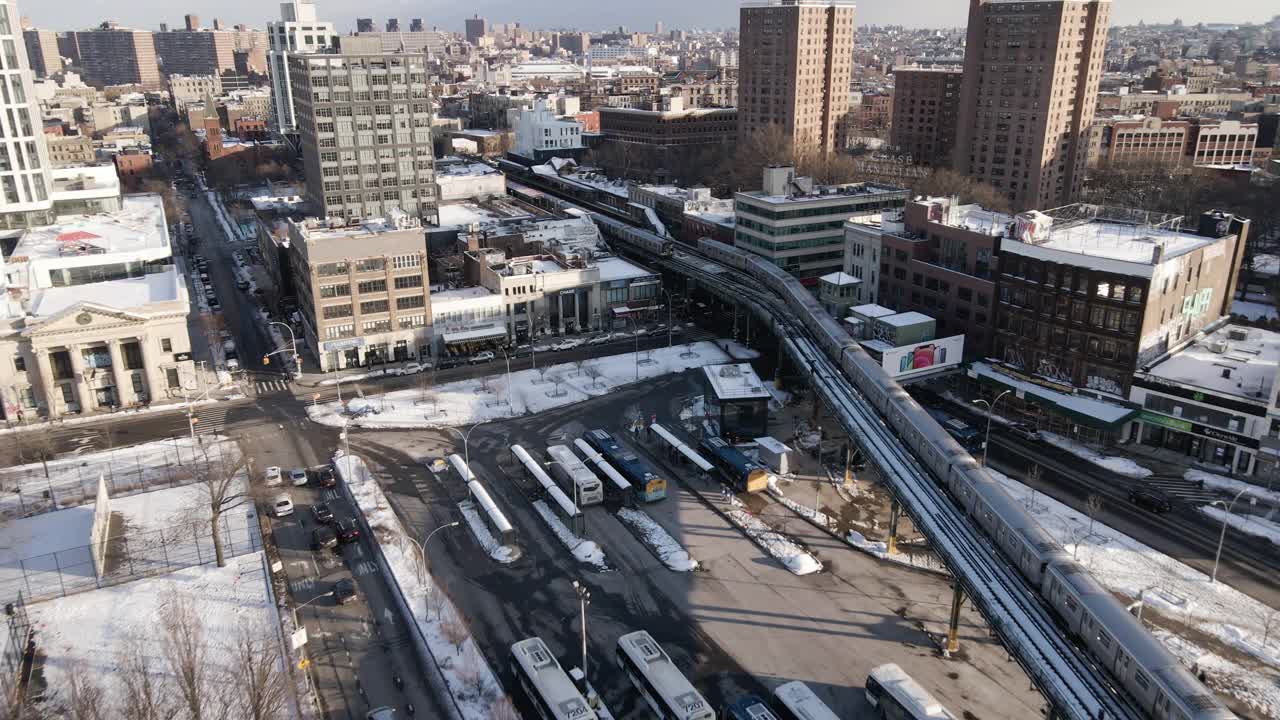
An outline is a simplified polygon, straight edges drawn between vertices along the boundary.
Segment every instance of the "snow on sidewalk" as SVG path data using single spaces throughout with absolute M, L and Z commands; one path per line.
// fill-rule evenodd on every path
M 531 369 L 512 373 L 510 385 L 505 374 L 446 383 L 427 390 L 407 389 L 369 398 L 347 398 L 347 412 L 357 415 L 349 420 L 352 426 L 377 429 L 458 426 L 537 413 L 608 394 L 637 381 L 637 367 L 634 352 L 590 359 L 584 362 L 581 369 L 573 362 L 544 367 L 545 374 Z M 640 352 L 639 381 L 709 365 L 730 362 L 730 356 L 713 342 L 698 342 L 691 354 L 682 346 Z M 337 402 L 307 408 L 312 422 L 341 428 L 348 419 Z M 755 352 L 733 343 L 727 343 L 737 359 L 755 357 Z M 561 379 L 558 386 L 552 379 Z
M 104 694 L 97 704 L 101 717 L 129 717 L 128 698 L 120 680 L 122 658 L 144 658 L 151 663 L 152 678 L 165 684 L 169 700 L 178 700 L 174 674 L 163 653 L 165 609 L 178 597 L 188 599 L 202 627 L 204 662 L 209 698 L 236 698 L 241 694 L 227 674 L 238 666 L 234 643 L 243 631 L 260 640 L 276 641 L 279 621 L 270 593 L 261 551 L 230 559 L 224 568 L 208 565 L 193 567 L 158 576 L 27 606 L 40 650 L 45 658 L 42 670 L 54 707 L 59 707 L 69 694 L 68 677 L 73 674 L 100 684 Z
M 1239 699 L 1250 707 L 1271 718 L 1280 717 L 1280 687 L 1273 679 L 1251 671 L 1238 664 L 1206 650 L 1181 637 L 1164 630 L 1153 629 L 1152 634 L 1166 646 L 1185 665 L 1205 673 L 1206 684 L 1213 690 Z
M 420 573 L 416 547 L 406 540 L 409 536 L 363 459 L 357 456 L 346 457 L 339 454 L 334 459 L 335 466 L 373 531 L 373 537 L 394 576 L 388 579 L 398 585 L 414 615 L 414 620 L 444 679 L 448 691 L 467 720 L 482 720 L 499 716 L 501 707 L 510 703 L 497 677 L 485 659 L 458 609 L 428 573 L 425 577 Z M 466 635 L 459 647 L 451 643 L 448 636 L 459 625 Z
M 770 555 L 779 561 L 794 574 L 801 576 L 819 572 L 823 569 L 823 564 L 785 535 L 778 533 L 761 520 L 747 511 L 738 507 L 725 508 L 725 513 L 729 519 Z M 734 505 L 741 504 L 735 498 Z
M 689 572 L 696 569 L 699 565 L 698 561 L 693 559 L 685 547 L 644 511 L 625 507 L 618 510 L 617 517 L 636 529 L 644 541 L 672 571 Z
M 1040 431 L 1040 436 L 1042 440 L 1093 464 L 1123 476 L 1140 479 L 1153 475 L 1152 471 L 1127 458 L 1103 455 L 1088 447 L 1066 437 L 1048 431 Z
M 469 501 L 459 502 L 459 508 L 468 526 L 485 552 L 494 560 L 502 564 L 509 564 L 517 559 L 518 555 L 513 548 L 499 543 L 492 533 L 488 525 L 481 516 L 481 510 L 477 510 L 475 504 Z
M 1184 474 L 1184 479 L 1194 482 L 1200 482 L 1207 488 L 1223 491 L 1231 495 L 1242 493 L 1242 500 L 1252 496 L 1275 507 L 1280 507 L 1280 491 L 1271 490 L 1239 480 L 1196 469 L 1189 469 Z
M 1228 525 L 1241 532 L 1258 537 L 1266 539 L 1275 544 L 1280 545 L 1280 525 L 1261 517 L 1228 513 L 1218 507 L 1210 506 L 1196 508 L 1202 513 L 1212 518 L 1219 523 L 1226 521 Z
M 534 508 L 561 541 L 572 553 L 578 561 L 587 564 L 594 565 L 598 570 L 605 571 L 609 570 L 603 550 L 593 541 L 582 539 L 563 523 L 557 515 L 541 500 L 531 502 Z
M 1260 643 L 1267 634 L 1265 626 L 1275 620 L 1275 610 L 1222 583 L 1211 583 L 1208 576 L 1101 523 L 1091 523 L 1087 516 L 996 471 L 988 467 L 988 472 L 1061 544 L 1107 588 L 1133 599 L 1142 596 L 1146 604 L 1223 642 L 1249 653 L 1261 661 L 1280 667 L 1280 635 L 1273 627 L 1265 647 Z

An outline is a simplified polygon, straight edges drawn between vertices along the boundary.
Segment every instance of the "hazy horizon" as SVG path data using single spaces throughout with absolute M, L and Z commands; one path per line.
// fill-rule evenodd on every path
M 599 30 L 623 25 L 635 31 L 651 31 L 660 20 L 666 28 L 736 29 L 739 0 L 706 0 L 696 3 L 656 0 L 621 10 L 586 0 L 556 0 L 535 11 L 533 4 L 508 0 L 474 0 L 464 13 L 457 5 L 432 2 L 411 3 L 404 0 L 316 0 L 320 19 L 334 22 L 340 32 L 354 31 L 355 17 L 372 17 L 380 30 L 388 17 L 397 17 L 405 30 L 411 18 L 421 17 L 428 28 L 435 26 L 447 31 L 462 31 L 464 18 L 477 13 L 495 23 L 517 22 L 535 29 L 568 28 Z M 37 27 L 54 30 L 88 29 L 109 18 L 131 28 L 157 30 L 163 21 L 171 28 L 182 28 L 184 13 L 196 13 L 205 27 L 211 27 L 215 16 L 227 27 L 242 23 L 260 29 L 279 16 L 279 0 L 264 2 L 253 0 L 181 0 L 178 4 L 165 0 L 91 0 L 74 3 L 35 3 L 28 0 L 17 0 L 20 9 Z M 1113 15 L 1113 24 L 1166 23 L 1180 17 L 1186 24 L 1264 22 L 1280 10 L 1275 4 L 1258 0 L 1224 0 L 1207 7 L 1192 0 L 1116 0 Z M 955 27 L 965 25 L 968 3 L 957 0 L 908 0 L 894 3 L 861 2 L 856 17 L 859 25 L 901 25 L 909 27 Z

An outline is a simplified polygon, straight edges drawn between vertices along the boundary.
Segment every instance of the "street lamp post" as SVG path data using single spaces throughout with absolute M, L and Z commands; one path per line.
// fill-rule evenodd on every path
M 590 591 L 584 586 L 574 579 L 573 586 L 580 600 L 581 618 L 582 668 L 584 683 L 588 682 L 587 677 L 587 642 L 586 609 L 590 599 Z
M 403 536 L 410 541 L 419 552 L 419 565 L 420 567 L 419 578 L 421 582 L 425 582 L 425 578 L 428 573 L 427 560 L 426 561 L 425 549 L 431 538 L 435 536 L 440 531 L 460 525 L 460 521 L 455 521 L 448 524 L 440 526 L 428 534 L 425 539 L 420 542 L 407 534 Z
M 1218 571 L 1221 553 L 1225 539 L 1225 533 L 1228 521 L 1235 503 L 1242 495 L 1248 492 L 1249 488 L 1242 488 L 1228 504 L 1221 500 L 1213 501 L 1210 505 L 1221 505 L 1226 514 L 1223 518 L 1219 541 L 1216 550 L 1214 563 L 1211 576 L 1211 584 L 1216 584 L 1216 576 Z M 1256 504 L 1256 498 L 1252 497 L 1250 499 L 1251 504 Z
M 503 351 L 506 364 L 508 384 L 507 387 L 507 399 L 509 408 L 513 407 L 511 399 L 512 388 L 512 378 L 510 360 L 511 360 L 510 355 L 505 349 Z
M 995 406 L 1001 398 L 1013 391 L 1011 390 L 1006 390 L 998 394 L 994 400 L 989 402 L 983 399 L 975 399 L 972 404 L 982 404 L 987 406 L 988 410 L 988 414 L 983 449 L 982 465 L 986 467 L 989 450 L 989 442 L 992 419 L 994 415 Z
M 299 628 L 298 611 L 316 601 L 323 598 L 331 597 L 336 593 L 330 591 L 319 595 L 293 608 L 293 618 L 295 630 Z
M 448 429 L 458 434 L 463 440 L 464 444 L 464 458 L 469 469 L 470 468 L 469 455 L 469 437 L 471 433 L 481 425 L 482 425 L 489 421 L 483 421 L 478 423 L 477 423 L 467 430 L 465 434 L 454 427 L 449 427 Z
M 268 322 L 268 326 L 279 325 L 285 328 L 290 333 L 291 348 L 294 364 L 294 372 L 300 372 L 301 368 L 300 361 L 297 350 L 296 339 L 294 331 L 288 324 L 276 321 Z
M 671 293 L 665 289 L 661 292 L 667 297 L 668 317 L 667 327 L 668 333 L 668 348 L 672 347 L 672 335 L 673 331 L 672 322 L 673 319 L 672 314 L 673 299 Z

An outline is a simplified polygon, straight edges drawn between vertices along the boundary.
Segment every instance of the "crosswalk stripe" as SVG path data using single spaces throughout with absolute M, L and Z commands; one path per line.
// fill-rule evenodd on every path
M 1195 483 L 1179 478 L 1149 478 L 1144 481 L 1144 484 L 1157 488 L 1168 495 L 1190 503 L 1206 504 L 1216 499 L 1216 495 L 1203 489 Z

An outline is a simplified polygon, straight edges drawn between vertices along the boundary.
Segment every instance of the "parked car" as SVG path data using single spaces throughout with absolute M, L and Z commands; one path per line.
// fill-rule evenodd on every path
M 272 514 L 279 518 L 292 515 L 294 511 L 294 506 L 288 494 L 280 494 L 274 500 L 272 506 Z
M 495 353 L 491 351 L 482 351 L 472 356 L 469 360 L 469 364 L 479 364 L 493 361 L 496 357 Z
M 320 526 L 313 530 L 311 545 L 313 550 L 319 550 L 333 548 L 338 545 L 338 538 L 334 531 L 328 526 Z
M 276 466 L 270 466 L 266 468 L 264 475 L 264 481 L 267 486 L 277 486 L 282 484 L 282 471 L 280 467 Z
M 1038 441 L 1041 439 L 1038 430 L 1030 426 L 1023 423 L 1013 423 L 1008 426 L 1008 430 L 1016 436 L 1022 439 L 1030 441 Z
M 366 715 L 366 720 L 396 720 L 395 709 L 387 706 L 382 706 L 371 710 Z
M 554 350 L 558 350 L 561 351 L 574 349 L 580 347 L 584 344 L 582 340 L 578 339 L 566 339 L 552 346 Z
M 317 522 L 327 524 L 333 522 L 334 518 L 333 512 L 327 503 L 322 502 L 312 505 L 312 513 Z
M 237 283 L 237 288 L 242 291 L 248 291 L 251 287 L 249 282 L 243 280 L 238 282 Z
M 297 486 L 305 486 L 308 481 L 307 473 L 305 469 L 301 468 L 294 468 L 289 471 L 289 479 L 292 485 Z
M 355 520 L 348 518 L 344 518 L 337 521 L 335 528 L 340 541 L 345 544 L 356 542 L 360 539 L 360 532 Z
M 587 345 L 602 345 L 611 342 L 614 338 L 611 332 L 594 337 L 587 341 Z
M 331 488 L 336 486 L 336 477 L 333 468 L 327 467 L 321 467 L 315 470 L 316 479 L 318 484 L 322 487 L 327 488 Z
M 1151 488 L 1138 487 L 1131 490 L 1129 494 L 1129 501 L 1139 507 L 1154 513 L 1165 513 L 1172 511 L 1172 504 L 1168 497 L 1161 492 Z
M 354 580 L 349 578 L 345 578 L 336 582 L 334 586 L 334 595 L 335 603 L 341 605 L 359 600 L 357 589 Z

